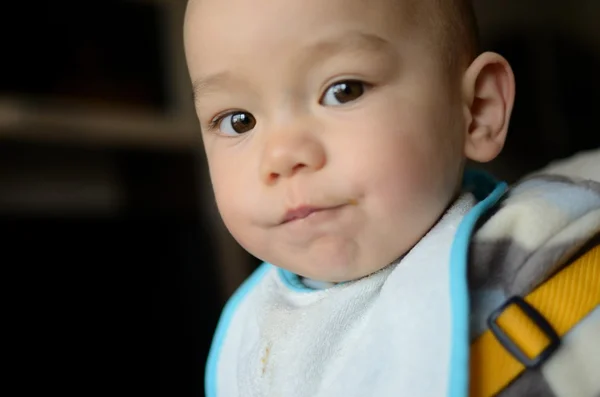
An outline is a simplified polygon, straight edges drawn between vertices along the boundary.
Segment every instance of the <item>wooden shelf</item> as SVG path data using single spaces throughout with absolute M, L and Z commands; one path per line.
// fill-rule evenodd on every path
M 156 15 L 136 21 L 144 26 L 151 24 L 154 18 L 158 18 L 154 27 L 157 37 L 148 37 L 149 43 L 133 43 L 148 45 L 153 49 L 145 51 L 149 62 L 159 62 L 158 66 L 153 64 L 149 66 L 164 70 L 164 76 L 140 79 L 141 84 L 164 84 L 164 103 L 154 104 L 155 109 L 140 110 L 143 100 L 138 108 L 129 105 L 137 95 L 143 98 L 144 92 L 129 91 L 129 87 L 118 87 L 119 79 L 115 80 L 117 86 L 106 90 L 110 94 L 105 96 L 102 87 L 94 94 L 94 89 L 85 85 L 100 84 L 107 79 L 115 78 L 113 74 L 101 72 L 97 82 L 92 78 L 97 71 L 91 70 L 91 80 L 66 80 L 75 87 L 82 88 L 83 94 L 74 93 L 63 87 L 59 77 L 56 83 L 62 89 L 55 93 L 50 89 L 39 94 L 25 88 L 21 90 L 9 89 L 14 94 L 0 93 L 0 141 L 22 141 L 26 142 L 105 146 L 123 146 L 142 149 L 148 147 L 165 150 L 198 148 L 200 144 L 200 131 L 191 99 L 191 89 L 183 52 L 183 39 L 181 29 L 186 2 L 179 0 L 128 0 L 117 4 L 97 7 L 105 13 L 113 6 L 131 13 L 131 4 L 139 3 L 144 10 L 144 2 L 153 7 Z M 106 64 L 110 66 L 113 58 L 118 57 L 118 52 L 110 52 L 112 38 L 106 41 L 98 40 L 92 32 L 86 32 L 91 38 L 92 48 L 99 48 L 100 56 L 108 57 Z M 156 51 L 160 52 L 160 59 L 153 59 Z M 65 61 L 65 68 L 75 65 Z M 120 88 L 123 92 L 123 98 L 118 98 Z M 127 81 L 128 77 L 116 76 Z M 154 95 L 157 87 L 151 87 Z M 64 98 L 70 98 L 71 102 L 65 102 Z M 77 47 L 85 46 L 85 41 Z M 97 102 L 89 102 L 94 97 Z M 166 110 L 156 110 L 157 106 Z
M 118 111 L 96 106 L 88 107 L 61 104 L 42 106 L 20 101 L 0 98 L 0 140 L 8 139 L 12 140 L 46 142 L 59 142 L 79 144 L 142 146 L 182 149 L 198 147 L 200 143 L 200 130 L 195 120 L 185 119 L 170 115 L 162 115 L 150 112 L 123 110 Z

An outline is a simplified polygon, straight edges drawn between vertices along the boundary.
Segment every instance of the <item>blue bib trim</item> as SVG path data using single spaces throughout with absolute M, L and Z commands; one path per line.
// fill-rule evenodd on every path
M 450 269 L 450 294 L 452 323 L 451 328 L 451 344 L 449 370 L 448 397 L 467 397 L 469 388 L 469 311 L 469 294 L 467 276 L 468 250 L 472 234 L 476 224 L 480 217 L 497 203 L 507 190 L 507 183 L 499 182 L 486 173 L 479 171 L 467 171 L 463 181 L 463 190 L 471 191 L 479 202 L 467 214 L 458 227 L 455 239 L 451 248 Z
M 315 291 L 314 289 L 304 284 L 300 279 L 298 275 L 285 269 L 281 268 L 277 268 L 278 274 L 281 280 L 286 287 L 291 290 L 298 293 L 307 293 Z
M 205 374 L 205 392 L 207 397 L 217 397 L 217 373 L 218 361 L 224 340 L 234 314 L 238 306 L 246 296 L 263 278 L 267 272 L 271 270 L 273 266 L 265 263 L 258 267 L 248 279 L 244 281 L 228 301 L 224 307 L 223 311 L 218 323 L 208 356 Z

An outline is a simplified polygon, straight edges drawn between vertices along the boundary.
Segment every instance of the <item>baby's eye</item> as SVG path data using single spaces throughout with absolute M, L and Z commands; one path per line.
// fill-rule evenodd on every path
M 348 80 L 335 83 L 333 85 L 329 86 L 321 100 L 321 104 L 328 106 L 338 106 L 355 100 L 362 96 L 365 90 L 365 83 L 357 80 Z
M 224 134 L 233 136 L 245 133 L 251 130 L 255 127 L 256 121 L 253 115 L 249 113 L 245 112 L 235 112 L 224 116 L 224 117 L 217 121 L 219 130 Z

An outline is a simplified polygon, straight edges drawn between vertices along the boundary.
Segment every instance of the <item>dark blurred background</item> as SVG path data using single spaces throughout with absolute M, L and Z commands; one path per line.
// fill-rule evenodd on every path
M 50 2 L 5 2 L 1 13 L 0 134 L 0 228 L 3 238 L 1 262 L 6 300 L 4 325 L 14 370 L 25 369 L 25 378 L 18 382 L 23 391 L 33 388 L 82 395 L 120 395 L 203 396 L 204 363 L 218 315 L 226 299 L 258 262 L 239 248 L 223 228 L 213 203 L 180 40 L 185 0 L 113 0 L 68 2 L 58 0 Z M 476 0 L 484 49 L 497 50 L 509 59 L 517 79 L 517 98 L 507 146 L 501 157 L 485 167 L 508 181 L 563 157 L 600 146 L 600 130 L 596 119 L 600 106 L 600 0 Z

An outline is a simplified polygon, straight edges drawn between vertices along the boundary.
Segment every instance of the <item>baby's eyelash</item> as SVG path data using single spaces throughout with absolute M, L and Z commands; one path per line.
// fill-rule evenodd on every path
M 212 130 L 211 131 L 217 128 L 222 118 L 223 117 L 217 117 L 219 118 L 214 118 L 208 122 L 208 130 Z
M 219 125 L 223 119 L 224 118 L 228 116 L 232 112 L 228 112 L 224 113 L 221 113 L 215 116 L 208 122 L 208 126 L 207 126 L 209 131 L 213 131 L 219 127 Z

